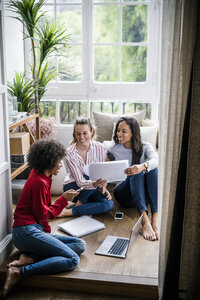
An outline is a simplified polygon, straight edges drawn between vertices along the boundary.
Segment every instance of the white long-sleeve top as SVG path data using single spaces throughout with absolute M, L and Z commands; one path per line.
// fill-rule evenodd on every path
M 64 181 L 64 185 L 65 184 L 73 182 L 76 182 L 79 187 L 84 187 L 84 189 L 95 189 L 93 185 L 91 180 L 87 180 L 83 177 L 84 173 L 84 167 L 92 163 L 99 162 L 104 162 L 106 159 L 106 155 L 107 153 L 106 148 L 103 144 L 96 141 L 91 140 L 89 149 L 87 153 L 86 164 L 84 162 L 82 158 L 78 152 L 76 148 L 76 143 L 71 146 L 67 148 L 67 153 L 66 158 L 65 158 L 68 169 L 68 173 Z
M 144 142 L 142 142 L 142 147 L 143 151 L 141 156 L 140 159 L 140 164 L 148 161 L 148 172 L 158 167 L 158 156 L 153 147 L 150 143 Z M 121 160 L 128 159 L 130 167 L 132 164 L 132 149 L 128 149 L 126 148 L 121 144 L 112 142 L 112 144 L 108 146 L 107 145 L 107 150 L 114 156 L 115 160 Z

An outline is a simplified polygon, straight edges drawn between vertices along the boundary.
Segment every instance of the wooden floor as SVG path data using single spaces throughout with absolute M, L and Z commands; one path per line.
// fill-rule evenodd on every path
M 136 209 L 122 209 L 115 203 L 113 210 L 108 213 L 93 217 L 106 224 L 106 228 L 102 230 L 83 237 L 87 244 L 86 251 L 81 255 L 80 263 L 78 267 L 73 271 L 55 275 L 41 276 L 37 276 L 23 281 L 23 286 L 29 286 L 25 290 L 30 292 L 28 299 L 103 299 L 128 299 L 125 297 L 131 297 L 131 299 L 158 299 L 158 255 L 159 241 L 152 242 L 147 241 L 141 236 L 138 237 L 133 246 L 129 251 L 126 259 L 114 258 L 96 255 L 94 254 L 97 248 L 108 234 L 125 237 L 129 237 L 131 229 L 138 219 L 138 215 Z M 67 218 L 52 220 L 51 223 L 52 233 L 61 234 L 65 234 L 57 230 L 57 224 L 62 223 Z M 25 299 L 20 293 L 24 295 L 21 288 L 17 287 L 8 299 Z M 43 288 L 48 288 L 49 295 L 46 289 L 43 293 L 47 295 L 42 298 L 38 295 L 34 297 L 35 289 L 32 294 L 32 287 Z M 114 213 L 117 211 L 124 211 L 124 216 L 123 220 L 114 220 Z M 6 269 L 5 265 L 0 268 L 1 282 L 5 276 Z M 15 250 L 9 260 L 11 260 L 17 255 Z M 113 296 L 104 296 L 109 294 Z M 50 286 L 53 291 L 49 290 Z M 61 290 L 58 292 L 54 291 Z

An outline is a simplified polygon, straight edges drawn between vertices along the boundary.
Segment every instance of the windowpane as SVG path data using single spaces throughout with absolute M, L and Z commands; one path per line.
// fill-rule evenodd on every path
M 121 1 L 119 0 L 95 0 L 92 2 L 97 3 L 117 3 Z
M 67 3 L 65 4 L 70 3 L 80 3 L 83 1 L 81 0 L 57 0 L 57 3 Z
M 69 5 L 64 6 L 62 5 L 58 5 L 57 8 L 57 20 L 58 24 L 62 24 L 63 23 L 66 25 L 67 33 L 70 33 L 70 42 L 81 42 L 82 40 L 82 16 L 81 5 L 75 5 L 77 6 Z
M 49 116 L 52 117 L 56 117 L 56 100 L 47 100 L 42 99 L 40 102 L 40 116 L 43 118 L 45 118 Z
M 95 22 L 94 29 L 94 41 L 100 43 L 107 43 L 118 42 L 119 38 L 119 10 L 118 6 L 112 6 L 114 5 L 107 6 L 103 5 L 99 5 L 94 7 L 94 24 Z
M 123 7 L 123 16 L 122 37 L 122 41 L 125 42 L 146 42 L 147 40 L 147 19 L 148 21 L 147 14 L 147 6 L 145 5 L 128 5 Z
M 150 119 L 151 117 L 151 104 L 149 103 L 139 103 L 127 102 L 123 102 L 123 114 L 127 114 L 128 115 L 138 111 L 145 110 L 146 110 L 146 117 L 144 117 Z
M 61 52 L 62 55 L 58 57 L 58 70 L 59 76 L 58 74 L 58 79 L 62 81 L 80 81 L 82 78 L 82 47 L 80 46 L 73 46 L 65 48 Z
M 85 101 L 70 101 L 72 102 L 65 100 L 67 101 L 59 101 L 60 116 L 60 120 L 59 120 L 61 124 L 67 124 L 74 123 L 76 118 L 79 116 L 84 115 L 86 116 L 87 114 L 87 102 Z
M 119 103 L 117 102 L 111 101 L 113 102 L 100 102 L 94 101 L 90 103 L 90 118 L 93 119 L 93 111 L 108 113 L 113 114 L 117 114 L 119 109 Z
M 124 2 L 149 2 L 149 0 L 121 0 Z
M 94 56 L 95 56 L 94 60 L 94 64 L 95 80 L 98 81 L 102 81 L 111 82 L 118 81 L 118 47 L 114 46 L 97 46 L 95 47 L 94 48 Z
M 122 49 L 122 80 L 125 82 L 142 82 L 146 80 L 146 71 L 147 51 L 147 47 L 143 46 L 131 46 L 125 47 L 125 45 Z

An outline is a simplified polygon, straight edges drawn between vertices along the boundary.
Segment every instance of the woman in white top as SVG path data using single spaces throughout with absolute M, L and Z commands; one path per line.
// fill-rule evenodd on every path
M 95 214 L 99 214 L 104 213 L 112 209 L 113 205 L 110 194 L 106 189 L 106 180 L 100 179 L 96 181 L 92 181 L 85 173 L 85 166 L 91 164 L 89 163 L 101 162 L 105 161 L 107 157 L 107 153 L 106 149 L 104 145 L 98 142 L 91 140 L 95 132 L 93 128 L 89 119 L 85 117 L 80 117 L 76 119 L 74 126 L 73 139 L 70 147 L 67 148 L 66 162 L 68 167 L 68 175 L 65 180 L 64 185 L 64 192 L 73 188 L 75 190 L 82 188 L 82 189 L 78 197 L 73 198 L 76 203 L 74 207 L 68 209 L 64 209 L 61 216 L 75 216 Z M 101 188 L 102 192 L 98 189 Z
M 158 157 L 153 147 L 150 143 L 142 142 L 141 139 L 139 124 L 134 118 L 128 117 L 122 117 L 117 122 L 113 138 L 115 143 L 107 150 L 109 151 L 108 156 L 113 155 L 115 160 L 120 160 L 129 159 L 129 167 L 124 171 L 127 175 L 126 180 L 117 185 L 114 191 L 115 198 L 122 207 L 136 207 L 140 215 L 143 215 L 142 225 L 144 238 L 148 240 L 154 240 L 158 239 L 158 215 L 157 202 L 158 194 L 157 190 L 158 178 Z M 147 204 L 150 204 L 151 212 L 151 222 L 148 216 L 148 208 Z

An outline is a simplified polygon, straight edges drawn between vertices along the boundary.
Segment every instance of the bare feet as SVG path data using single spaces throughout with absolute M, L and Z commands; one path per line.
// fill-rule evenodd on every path
M 78 200 L 75 205 L 76 206 L 84 205 L 83 204 L 83 202 L 79 201 L 81 200 Z
M 155 233 L 157 241 L 159 239 L 158 226 L 158 212 L 155 212 L 152 217 L 152 227 Z
M 3 287 L 2 292 L 2 298 L 5 299 L 7 295 L 12 288 L 13 287 L 14 287 L 21 278 L 20 272 L 19 268 L 15 267 L 12 267 L 7 270 L 7 275 L 6 280 Z
M 152 227 L 149 219 L 147 215 L 146 211 L 142 211 L 143 217 L 142 221 L 142 225 L 143 237 L 148 240 L 153 241 L 155 241 L 157 238 L 155 233 Z
M 34 261 L 33 259 L 25 254 L 22 253 L 19 258 L 19 260 L 15 260 L 7 265 L 8 268 L 13 267 L 18 267 L 28 265 L 33 263 Z

